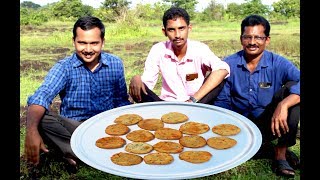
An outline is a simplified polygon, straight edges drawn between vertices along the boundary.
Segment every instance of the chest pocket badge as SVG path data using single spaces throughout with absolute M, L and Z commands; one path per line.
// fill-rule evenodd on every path
M 192 74 L 186 74 L 186 81 L 191 81 L 197 78 L 198 78 L 198 73 L 194 73 Z
M 259 85 L 260 88 L 270 88 L 272 84 L 270 83 L 272 82 L 260 82 Z

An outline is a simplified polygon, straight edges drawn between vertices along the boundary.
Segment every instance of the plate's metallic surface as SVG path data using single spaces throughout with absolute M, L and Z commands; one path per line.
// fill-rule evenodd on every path
M 91 166 L 102 171 L 112 174 L 125 177 L 143 179 L 184 179 L 201 177 L 211 175 L 225 171 L 235 167 L 249 160 L 260 148 L 262 141 L 261 133 L 255 124 L 245 117 L 237 113 L 218 107 L 210 105 L 196 103 L 178 102 L 151 102 L 131 105 L 113 109 L 99 114 L 89 119 L 80 125 L 74 132 L 71 138 L 71 145 L 72 149 L 79 159 Z M 179 159 L 179 154 L 173 154 L 174 160 L 170 165 L 148 165 L 143 162 L 137 165 L 131 166 L 122 166 L 114 164 L 110 159 L 112 155 L 118 152 L 125 152 L 124 147 L 116 149 L 102 149 L 95 146 L 95 141 L 101 137 L 110 136 L 105 133 L 105 129 L 108 125 L 113 124 L 114 119 L 119 116 L 124 114 L 133 113 L 138 114 L 144 118 L 160 118 L 163 114 L 174 111 L 186 114 L 190 119 L 186 122 L 193 121 L 209 124 L 210 128 L 209 131 L 200 135 L 206 139 L 218 135 L 212 132 L 212 127 L 219 124 L 226 123 L 233 124 L 239 127 L 241 130 L 239 134 L 233 136 L 229 136 L 237 141 L 236 145 L 229 149 L 219 150 L 211 148 L 207 145 L 201 148 L 195 148 L 192 150 L 204 150 L 208 151 L 212 154 L 212 158 L 208 162 L 197 164 L 189 163 Z M 165 127 L 170 127 L 178 130 L 182 123 L 176 124 L 165 124 Z M 128 126 L 132 131 L 140 128 L 136 125 Z M 153 144 L 162 140 L 155 139 L 146 143 Z M 129 144 L 131 141 L 126 139 L 126 135 L 121 135 Z M 190 148 L 184 148 L 184 151 L 192 149 Z M 171 140 L 177 143 L 178 140 Z M 141 158 L 146 154 L 142 154 Z

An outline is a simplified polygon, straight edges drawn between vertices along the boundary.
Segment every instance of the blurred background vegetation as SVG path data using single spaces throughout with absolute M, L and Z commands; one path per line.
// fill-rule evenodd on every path
M 134 8 L 130 8 L 131 1 L 127 0 L 105 0 L 98 9 L 87 5 L 82 4 L 81 0 L 60 0 L 60 1 L 43 6 L 41 6 L 30 1 L 25 1 L 20 4 L 20 25 L 39 25 L 52 20 L 69 20 L 74 21 L 78 18 L 84 15 L 91 15 L 96 16 L 105 22 L 125 22 L 127 25 L 139 27 L 139 20 L 148 21 L 158 20 L 162 18 L 163 12 L 172 5 L 185 8 L 190 15 L 192 20 L 197 21 L 236 21 L 241 19 L 250 14 L 259 14 L 265 16 L 271 21 L 284 21 L 291 18 L 300 18 L 300 0 L 280 0 L 270 5 L 266 5 L 262 4 L 261 0 L 245 0 L 245 3 L 240 4 L 234 3 L 230 3 L 225 5 L 217 3 L 215 0 L 211 0 L 207 7 L 206 7 L 200 12 L 196 11 L 196 6 L 199 2 L 196 0 L 164 0 L 153 4 L 147 3 L 139 3 Z

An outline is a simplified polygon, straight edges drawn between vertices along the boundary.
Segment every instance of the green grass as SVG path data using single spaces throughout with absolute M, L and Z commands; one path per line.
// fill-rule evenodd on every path
M 74 48 L 73 48 L 71 39 L 73 22 L 65 22 L 55 21 L 46 23 L 40 27 L 25 26 L 20 27 L 20 106 L 26 106 L 27 97 L 33 93 L 40 85 L 49 68 L 59 59 L 71 54 Z M 142 73 L 146 57 L 152 45 L 156 42 L 167 40 L 161 31 L 161 21 L 156 27 L 154 22 L 150 25 L 146 22 L 140 23 L 144 26 L 139 26 L 134 30 L 120 24 L 106 24 L 106 40 L 104 49 L 122 58 L 125 68 L 127 86 L 132 76 Z M 189 37 L 192 39 L 203 41 L 211 48 L 216 55 L 222 58 L 241 49 L 239 37 L 240 33 L 240 22 L 209 22 L 211 23 L 192 22 L 193 28 Z M 54 152 L 47 155 L 42 155 L 42 164 L 37 168 L 30 168 L 25 161 L 21 159 L 20 166 L 20 179 L 32 179 L 32 177 L 38 177 L 35 179 L 124 179 L 121 177 L 102 172 L 89 166 L 81 164 L 77 174 L 69 174 L 64 163 L 61 159 L 55 157 Z M 300 25 L 299 21 L 289 21 L 289 24 L 279 24 L 271 25 L 271 43 L 267 48 L 286 57 L 292 61 L 300 68 Z M 210 176 L 197 179 L 241 179 L 245 180 L 258 179 L 284 179 L 276 176 L 271 170 L 271 162 L 267 159 L 260 159 L 258 160 L 250 160 L 230 170 Z M 23 125 L 20 129 L 20 155 L 23 156 L 24 148 L 25 128 Z M 296 145 L 291 148 L 300 158 L 300 140 L 298 139 Z M 296 175 L 294 179 L 300 179 L 300 170 L 296 170 Z M 26 110 L 20 110 L 20 116 L 25 118 Z M 160 90 L 160 81 L 155 88 L 157 94 Z

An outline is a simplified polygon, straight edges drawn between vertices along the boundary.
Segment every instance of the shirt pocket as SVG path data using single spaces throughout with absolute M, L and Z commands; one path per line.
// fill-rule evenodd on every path
M 200 88 L 202 84 L 202 82 L 200 78 L 196 78 L 198 79 L 195 79 L 191 81 L 186 81 L 186 91 L 188 96 L 191 96 L 195 94 L 195 92 L 197 92 Z
M 258 98 L 257 96 L 258 105 L 265 107 L 269 104 L 271 103 L 274 93 L 274 91 L 272 87 L 272 86 L 268 88 L 258 88 Z

